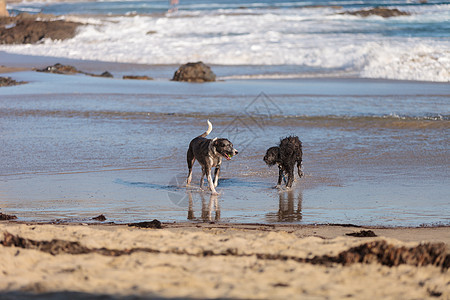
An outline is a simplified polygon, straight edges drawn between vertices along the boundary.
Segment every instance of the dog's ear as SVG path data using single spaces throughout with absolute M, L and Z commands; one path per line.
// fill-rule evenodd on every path
M 218 145 L 218 140 L 217 142 L 218 138 L 217 137 L 213 139 L 212 140 L 212 146 L 215 147 Z

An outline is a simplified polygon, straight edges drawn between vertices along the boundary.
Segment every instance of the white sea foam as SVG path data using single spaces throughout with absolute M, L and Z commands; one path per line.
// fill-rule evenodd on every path
M 270 10 L 249 14 L 242 10 L 227 10 L 226 14 L 214 10 L 206 12 L 195 11 L 185 12 L 163 16 L 104 17 L 96 20 L 92 17 L 84 19 L 76 18 L 89 25 L 81 27 L 77 36 L 71 40 L 61 41 L 52 41 L 48 40 L 36 45 L 1 45 L 0 50 L 14 53 L 106 61 L 154 64 L 179 64 L 191 61 L 203 61 L 209 64 L 232 65 L 294 65 L 317 69 L 318 75 L 329 74 L 356 74 L 361 77 L 450 82 L 450 39 L 439 37 L 411 37 L 391 34 L 396 21 L 386 20 L 379 17 L 364 19 L 355 16 L 339 15 L 331 8 L 320 9 Z M 436 11 L 429 8 L 421 15 L 414 15 L 406 22 L 430 22 L 431 13 Z M 449 14 L 440 14 L 439 18 L 447 18 Z M 299 77 L 312 75 L 308 74 L 296 74 Z

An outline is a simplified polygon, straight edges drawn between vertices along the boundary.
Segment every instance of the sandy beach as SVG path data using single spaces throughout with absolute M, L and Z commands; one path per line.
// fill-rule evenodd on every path
M 187 299 L 345 299 L 448 299 L 450 295 L 450 275 L 448 268 L 450 235 L 448 227 L 434 228 L 400 228 L 392 229 L 331 226 L 260 225 L 218 224 L 163 224 L 163 229 L 143 229 L 121 225 L 74 225 L 24 224 L 8 222 L 0 224 L 0 235 L 9 234 L 37 242 L 58 239 L 91 249 L 103 249 L 97 253 L 73 254 L 60 252 L 56 246 L 51 254 L 42 250 L 0 246 L 0 295 L 2 299 L 124 299 Z M 442 257 L 446 258 L 447 269 L 437 266 L 418 266 L 403 264 L 392 267 L 378 263 L 354 263 L 346 265 L 329 262 L 321 264 L 314 262 L 313 257 L 334 257 L 350 249 L 375 242 L 384 242 L 392 247 L 408 249 L 427 242 L 444 243 L 447 247 Z M 353 237 L 346 234 L 370 229 L 377 237 Z M 124 252 L 111 254 L 115 250 Z

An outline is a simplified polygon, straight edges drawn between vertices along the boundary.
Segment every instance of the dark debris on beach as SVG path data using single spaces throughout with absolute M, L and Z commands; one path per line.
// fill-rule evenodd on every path
M 360 230 L 362 231 L 349 233 L 345 234 L 348 236 L 359 237 L 376 237 L 377 235 L 371 230 Z
M 383 240 L 366 243 L 341 252 L 336 256 L 330 256 L 326 255 L 320 256 L 316 256 L 312 258 L 301 258 L 285 255 L 277 255 L 267 254 L 257 255 L 258 258 L 277 260 L 286 260 L 291 259 L 300 262 L 321 265 L 329 265 L 335 263 L 346 266 L 358 263 L 368 264 L 373 263 L 377 263 L 391 267 L 402 265 L 424 266 L 431 265 L 447 270 L 450 266 L 450 254 L 445 243 L 429 243 L 421 244 L 415 247 L 408 248 L 403 246 L 399 247 L 389 244 Z
M 389 244 L 383 240 L 368 242 L 341 252 L 335 256 L 322 255 L 311 258 L 300 257 L 289 255 L 262 253 L 242 254 L 236 249 L 229 249 L 217 252 L 210 250 L 206 250 L 201 253 L 189 253 L 182 249 L 175 249 L 163 250 L 148 248 L 132 248 L 123 250 L 103 248 L 89 248 L 77 242 L 68 241 L 55 239 L 50 241 L 38 241 L 25 238 L 5 232 L 2 240 L 0 240 L 0 245 L 7 247 L 15 247 L 27 249 L 34 249 L 55 255 L 62 254 L 80 254 L 95 253 L 106 256 L 114 256 L 129 255 L 136 252 L 157 253 L 161 253 L 194 256 L 231 256 L 240 257 L 244 256 L 255 255 L 257 259 L 266 260 L 292 260 L 301 263 L 307 263 L 315 265 L 326 265 L 339 264 L 345 266 L 351 265 L 357 263 L 367 264 L 376 263 L 391 267 L 402 265 L 425 266 L 430 265 L 441 268 L 444 271 L 449 269 L 450 265 L 450 253 L 445 243 L 427 243 L 412 247 L 407 247 L 403 246 L 399 247 Z
M 4 214 L 0 212 L 0 220 L 13 220 L 17 219 L 17 216 L 13 215 L 10 215 Z
M 146 222 L 132 223 L 131 223 L 127 225 L 131 227 L 146 228 L 152 228 L 161 229 L 162 227 L 162 225 L 160 221 L 156 219 L 153 219 L 155 220 L 148 222 L 147 220 Z

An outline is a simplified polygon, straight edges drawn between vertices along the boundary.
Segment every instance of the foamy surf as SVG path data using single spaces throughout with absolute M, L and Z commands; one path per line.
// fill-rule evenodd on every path
M 209 64 L 237 66 L 243 65 L 266 66 L 298 66 L 303 70 L 296 74 L 280 75 L 285 78 L 322 77 L 320 76 L 377 78 L 445 82 L 450 81 L 450 41 L 448 37 L 450 10 L 450 5 L 430 0 L 428 5 L 411 4 L 407 1 L 400 1 L 390 8 L 397 8 L 412 15 L 387 18 L 377 16 L 363 17 L 341 14 L 345 12 L 365 8 L 355 1 L 338 2 L 342 7 L 327 6 L 335 3 L 320 1 L 326 7 L 310 8 L 302 1 L 289 1 L 281 4 L 274 1 L 259 2 L 249 1 L 234 3 L 210 2 L 206 7 L 203 2 L 191 1 L 181 6 L 177 13 L 165 14 L 162 1 L 149 3 L 135 1 L 126 9 L 119 10 L 117 2 L 86 3 L 97 15 L 79 15 L 75 18 L 85 24 L 74 39 L 63 41 L 46 40 L 37 45 L 1 45 L 0 49 L 11 53 L 91 60 L 158 65 L 165 64 L 181 64 L 190 61 L 202 61 Z M 52 6 L 52 2 L 46 2 L 44 6 L 40 4 L 22 4 L 10 5 L 20 11 L 36 9 L 60 14 L 79 13 L 84 12 L 69 5 Z M 268 74 L 262 67 L 259 74 L 254 74 L 252 78 L 274 78 L 274 74 Z M 372 1 L 368 5 L 385 4 L 380 1 Z

